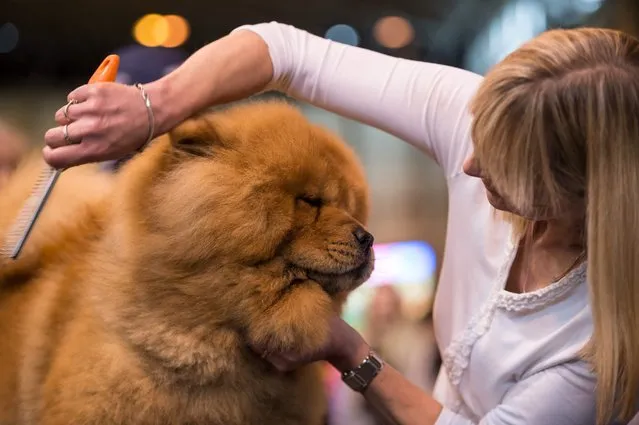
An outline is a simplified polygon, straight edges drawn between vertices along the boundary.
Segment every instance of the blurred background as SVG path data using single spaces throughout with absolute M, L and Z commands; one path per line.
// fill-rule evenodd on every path
M 53 113 L 65 103 L 68 91 L 85 82 L 106 55 L 118 52 L 123 60 L 118 80 L 124 83 L 149 82 L 173 70 L 191 52 L 241 25 L 274 20 L 291 24 L 321 36 L 408 59 L 435 62 L 465 68 L 481 74 L 523 42 L 551 27 L 601 26 L 639 33 L 639 0 L 309 0 L 296 2 L 289 0 L 235 0 L 231 2 L 184 0 L 127 1 L 123 0 L 64 1 L 38 0 L 0 0 L 0 183 L 26 144 L 41 145 L 43 132 L 53 124 Z M 310 119 L 336 131 L 356 149 L 366 169 L 372 189 L 373 207 L 370 227 L 376 238 L 377 267 L 372 279 L 352 296 L 344 314 L 349 322 L 364 333 L 371 344 L 390 362 L 418 385 L 430 389 L 439 364 L 429 317 L 445 235 L 447 200 L 445 182 L 436 164 L 415 149 L 382 132 L 306 105 L 300 105 Z M 359 397 L 346 389 L 333 372 L 326 375 L 332 403 L 329 424 L 380 424 Z

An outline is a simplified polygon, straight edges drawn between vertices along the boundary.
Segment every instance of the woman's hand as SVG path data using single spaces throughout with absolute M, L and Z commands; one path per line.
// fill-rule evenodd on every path
M 155 120 L 155 137 L 166 132 L 195 113 L 209 107 L 242 99 L 257 93 L 264 89 L 273 78 L 273 67 L 268 46 L 260 36 L 251 31 L 243 30 L 235 32 L 200 49 L 178 68 L 155 82 L 143 85 L 150 98 Z M 45 136 L 44 158 L 53 167 L 62 168 L 80 164 L 121 158 L 141 147 L 148 137 L 149 127 L 147 112 L 140 91 L 134 87 L 113 83 L 98 83 L 80 87 L 69 94 L 68 99 L 79 102 L 68 107 L 69 120 L 64 115 L 64 105 L 56 112 L 56 120 L 59 126 L 48 130 Z M 68 138 L 73 144 L 64 138 L 64 127 L 68 124 Z
M 334 315 L 330 321 L 330 337 L 326 344 L 318 351 L 305 353 L 290 352 L 270 353 L 266 353 L 259 347 L 253 347 L 254 350 L 260 354 L 272 364 L 280 371 L 290 371 L 306 364 L 321 360 L 325 360 L 332 364 L 336 369 L 342 372 L 355 368 L 365 359 L 369 351 L 369 347 L 359 333 L 338 316 Z
M 63 106 L 55 113 L 55 119 L 59 126 L 48 130 L 45 135 L 46 146 L 43 151 L 45 161 L 55 168 L 64 168 L 80 164 L 121 158 L 141 147 L 147 139 L 149 130 L 149 120 L 141 92 L 136 87 L 113 83 L 98 83 L 79 87 L 68 95 L 68 100 L 78 102 L 67 106 Z M 157 121 L 156 104 L 159 100 L 158 95 L 151 86 L 144 86 L 150 97 Z M 68 124 L 66 140 L 64 126 Z
M 409 381 L 387 363 L 380 373 L 371 383 L 363 394 L 368 402 L 388 423 L 406 424 L 435 425 L 443 407 L 425 392 Z M 311 353 L 265 353 L 257 347 L 253 349 L 260 353 L 280 371 L 286 372 L 315 361 L 326 360 L 342 373 L 353 369 L 360 365 L 369 353 L 369 347 L 360 334 L 336 315 L 330 321 L 331 336 L 325 345 L 318 351 Z

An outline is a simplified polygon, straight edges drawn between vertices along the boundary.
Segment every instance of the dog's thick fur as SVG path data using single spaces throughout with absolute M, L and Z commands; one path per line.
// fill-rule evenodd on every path
M 0 259 L 0 425 L 66 425 L 70 424 L 175 425 L 321 424 L 327 406 L 318 363 L 289 373 L 278 372 L 248 346 L 269 350 L 315 350 L 327 341 L 329 315 L 343 303 L 346 294 L 364 281 L 372 271 L 371 236 L 361 228 L 367 217 L 368 197 L 364 174 L 353 153 L 334 135 L 309 123 L 297 109 L 279 102 L 249 104 L 193 118 L 156 142 L 126 166 L 116 178 L 98 171 L 96 166 L 82 166 L 64 172 L 21 257 L 16 261 Z M 29 161 L 19 169 L 0 195 L 0 233 L 4 233 L 26 198 L 39 168 L 37 162 Z

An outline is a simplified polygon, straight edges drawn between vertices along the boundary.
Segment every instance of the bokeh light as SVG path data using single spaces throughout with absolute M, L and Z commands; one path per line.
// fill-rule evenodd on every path
M 17 27 L 11 22 L 7 22 L 0 26 L 0 53 L 8 53 L 15 49 L 18 44 L 19 38 L 19 32 Z
M 168 35 L 168 25 L 164 17 L 158 14 L 147 14 L 138 20 L 134 25 L 133 35 L 136 41 L 142 45 L 149 47 L 155 47 L 161 45 Z
M 186 19 L 181 16 L 175 15 L 168 15 L 164 17 L 168 27 L 168 35 L 161 45 L 164 47 L 171 48 L 180 46 L 187 40 L 190 34 L 190 27 Z
M 338 24 L 331 27 L 326 31 L 325 38 L 338 42 L 345 44 L 356 46 L 359 44 L 360 40 L 359 34 L 357 32 L 352 26 L 344 24 Z
M 375 24 L 373 32 L 376 40 L 380 45 L 390 49 L 398 49 L 408 45 L 415 39 L 415 32 L 413 27 L 407 19 L 397 16 L 388 16 L 380 19 Z
M 177 15 L 169 15 L 165 16 L 153 13 L 145 15 L 134 24 L 133 35 L 136 41 L 143 46 L 152 47 L 156 47 L 160 46 L 173 48 L 182 45 L 188 38 L 190 34 L 190 28 L 188 23 L 185 18 Z

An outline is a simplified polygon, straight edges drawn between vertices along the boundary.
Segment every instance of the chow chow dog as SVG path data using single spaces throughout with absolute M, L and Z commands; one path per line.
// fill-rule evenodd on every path
M 364 173 L 353 152 L 335 135 L 311 123 L 294 107 L 280 102 L 253 102 L 194 117 L 155 142 L 113 177 L 88 164 L 64 172 L 19 260 L 0 259 L 0 425 L 84 425 L 88 424 L 157 425 L 251 425 L 322 424 L 326 409 L 321 364 L 317 363 L 282 374 L 248 347 L 261 346 L 269 350 L 315 350 L 327 341 L 329 316 L 340 308 L 347 294 L 369 277 L 373 263 L 372 236 L 365 229 L 369 201 Z M 5 232 L 27 196 L 39 169 L 37 162 L 27 161 L 0 194 L 0 232 Z

